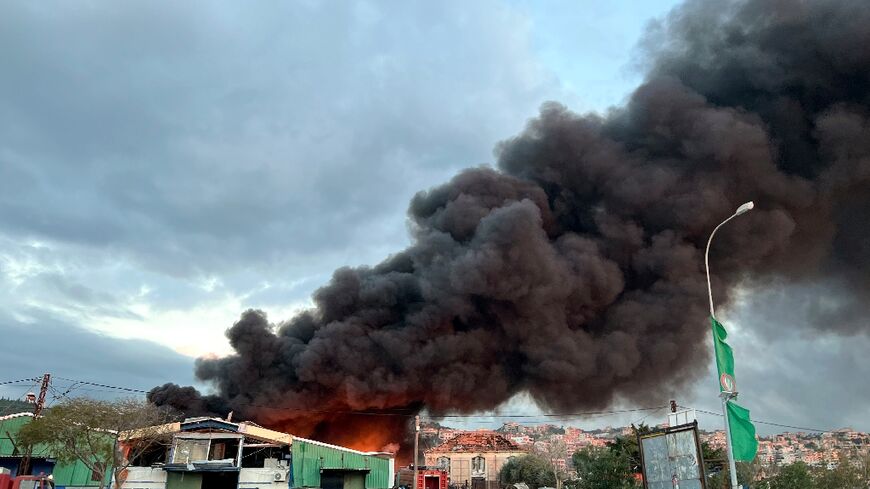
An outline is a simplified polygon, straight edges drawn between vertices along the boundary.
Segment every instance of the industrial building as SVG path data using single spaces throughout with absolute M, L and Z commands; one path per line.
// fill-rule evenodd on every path
M 52 474 L 56 485 L 56 489 L 76 489 L 95 488 L 100 485 L 99 475 L 95 477 L 93 471 L 79 461 L 69 464 L 58 463 L 45 446 L 33 446 L 30 460 L 31 474 Z M 21 412 L 0 417 L 0 468 L 8 469 L 12 476 L 17 475 L 19 466 L 24 455 L 24 449 L 16 444 L 17 436 L 22 427 L 31 422 L 34 415 L 30 412 Z
M 179 423 L 174 423 L 166 426 L 167 431 L 173 433 L 171 443 L 168 447 L 146 454 L 133 462 L 124 475 L 122 489 L 253 489 L 280 488 L 366 489 L 387 489 L 392 486 L 395 464 L 393 454 L 377 452 L 363 452 L 311 440 L 264 428 L 250 422 L 233 422 L 217 418 L 191 418 Z M 135 438 L 135 433 L 121 434 L 121 442 Z

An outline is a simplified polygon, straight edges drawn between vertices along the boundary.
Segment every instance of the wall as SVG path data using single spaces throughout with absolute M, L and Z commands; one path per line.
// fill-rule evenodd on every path
M 128 476 L 121 489 L 200 489 L 201 479 L 200 474 L 186 473 L 182 480 L 181 473 L 167 473 L 163 469 L 146 467 L 130 467 L 128 471 Z M 239 471 L 239 489 L 288 489 L 288 468 L 244 468 Z M 283 481 L 275 481 L 275 472 L 283 473 Z
M 289 488 L 289 470 L 285 467 L 278 467 L 274 468 L 241 468 L 239 478 L 239 489 L 276 489 L 280 488 L 285 489 Z M 282 481 L 275 481 L 275 473 L 280 473 L 284 476 Z
M 122 489 L 166 489 L 167 474 L 163 469 L 147 467 L 129 467 L 127 470 L 127 476 L 122 486 Z
M 517 457 L 527 454 L 521 451 L 504 451 L 502 452 L 429 452 L 424 455 L 425 465 L 433 467 L 438 466 L 438 458 L 443 456 L 450 458 L 450 480 L 451 484 L 463 484 L 467 481 L 470 488 L 472 478 L 471 469 L 471 459 L 478 456 L 483 456 L 485 460 L 485 479 L 489 481 L 497 481 L 500 470 L 510 457 Z
M 187 473 L 171 472 L 167 474 L 167 489 L 209 489 L 207 488 L 201 488 L 202 484 L 202 478 L 201 474 L 193 473 Z

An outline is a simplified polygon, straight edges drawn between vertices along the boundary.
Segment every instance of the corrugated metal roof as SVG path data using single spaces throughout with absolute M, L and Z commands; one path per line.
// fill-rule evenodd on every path
M 18 418 L 21 417 L 34 417 L 33 413 L 27 412 L 22 412 L 20 413 L 16 413 L 3 416 L 0 416 L 0 421 L 1 421 Z

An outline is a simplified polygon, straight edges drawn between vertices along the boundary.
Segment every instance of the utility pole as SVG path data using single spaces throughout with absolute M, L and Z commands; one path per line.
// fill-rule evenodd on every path
M 39 417 L 44 407 L 45 399 L 50 382 L 51 374 L 46 372 L 43 376 L 40 390 L 34 410 L 34 418 Z
M 34 421 L 40 416 L 44 408 L 45 399 L 50 382 L 51 376 L 49 373 L 45 373 L 42 378 L 40 390 L 36 403 L 34 407 L 33 418 Z M 23 457 L 19 464 L 18 475 L 30 475 L 30 465 L 32 454 L 32 446 L 28 444 L 25 448 Z
M 420 416 L 416 414 L 415 419 L 415 437 L 414 441 L 413 476 L 413 489 L 418 489 L 418 459 L 420 424 Z

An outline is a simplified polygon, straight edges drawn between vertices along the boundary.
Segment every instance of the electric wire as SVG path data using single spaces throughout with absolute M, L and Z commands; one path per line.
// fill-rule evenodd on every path
M 117 390 L 147 394 L 149 391 L 140 389 L 125 387 L 114 386 L 110 385 L 86 381 L 72 379 L 61 377 L 53 377 L 57 379 L 75 383 Z
M 784 428 L 794 429 L 802 431 L 819 432 L 830 432 L 835 431 L 830 429 L 824 429 L 803 427 L 791 425 L 753 419 L 750 421 L 755 424 L 761 424 Z M 724 417 L 723 413 L 719 413 L 695 408 L 687 408 L 692 409 L 699 413 L 721 417 Z M 687 406 L 680 406 L 685 408 Z
M 29 381 L 36 381 L 40 379 L 40 377 L 30 377 L 32 378 L 27 378 L 15 380 L 0 382 L 0 385 L 5 385 L 24 382 Z
M 41 378 L 33 378 L 29 379 L 24 379 L 17 381 L 7 382 L 3 384 L 10 384 L 29 380 L 35 383 L 28 387 L 22 394 L 22 396 L 29 392 L 34 390 L 41 380 Z M 0 416 L 5 416 L 12 413 L 15 408 L 16 404 L 14 401 L 17 399 L 12 399 L 13 402 L 10 402 L 8 406 L 1 412 L 0 411 Z
M 526 413 L 468 414 L 429 415 L 426 417 L 434 420 L 443 419 L 474 419 L 483 421 L 508 418 L 513 419 L 532 419 L 536 418 L 549 419 L 608 416 L 613 415 L 640 412 L 653 411 L 640 418 L 640 422 L 658 410 L 665 409 L 669 405 L 655 406 L 629 409 L 563 413 L 544 413 L 532 414 Z M 337 410 L 327 410 L 279 407 L 252 403 L 236 402 L 236 406 L 302 413 L 365 416 L 387 416 L 406 417 L 410 418 L 418 414 L 416 410 L 406 409 L 399 409 L 376 411 Z M 116 386 L 102 383 L 79 380 L 61 377 L 52 378 L 78 384 L 87 385 L 104 389 L 89 389 L 93 391 L 107 392 L 120 391 L 141 394 L 148 394 L 147 390 L 129 387 Z M 833 431 L 828 429 L 811 428 L 760 420 L 753 420 L 754 423 L 796 430 L 818 432 L 828 432 Z M 699 413 L 721 417 L 724 414 L 685 406 L 679 406 L 683 408 L 693 409 Z M 0 384 L 15 383 L 34 379 L 31 378 L 5 382 Z

